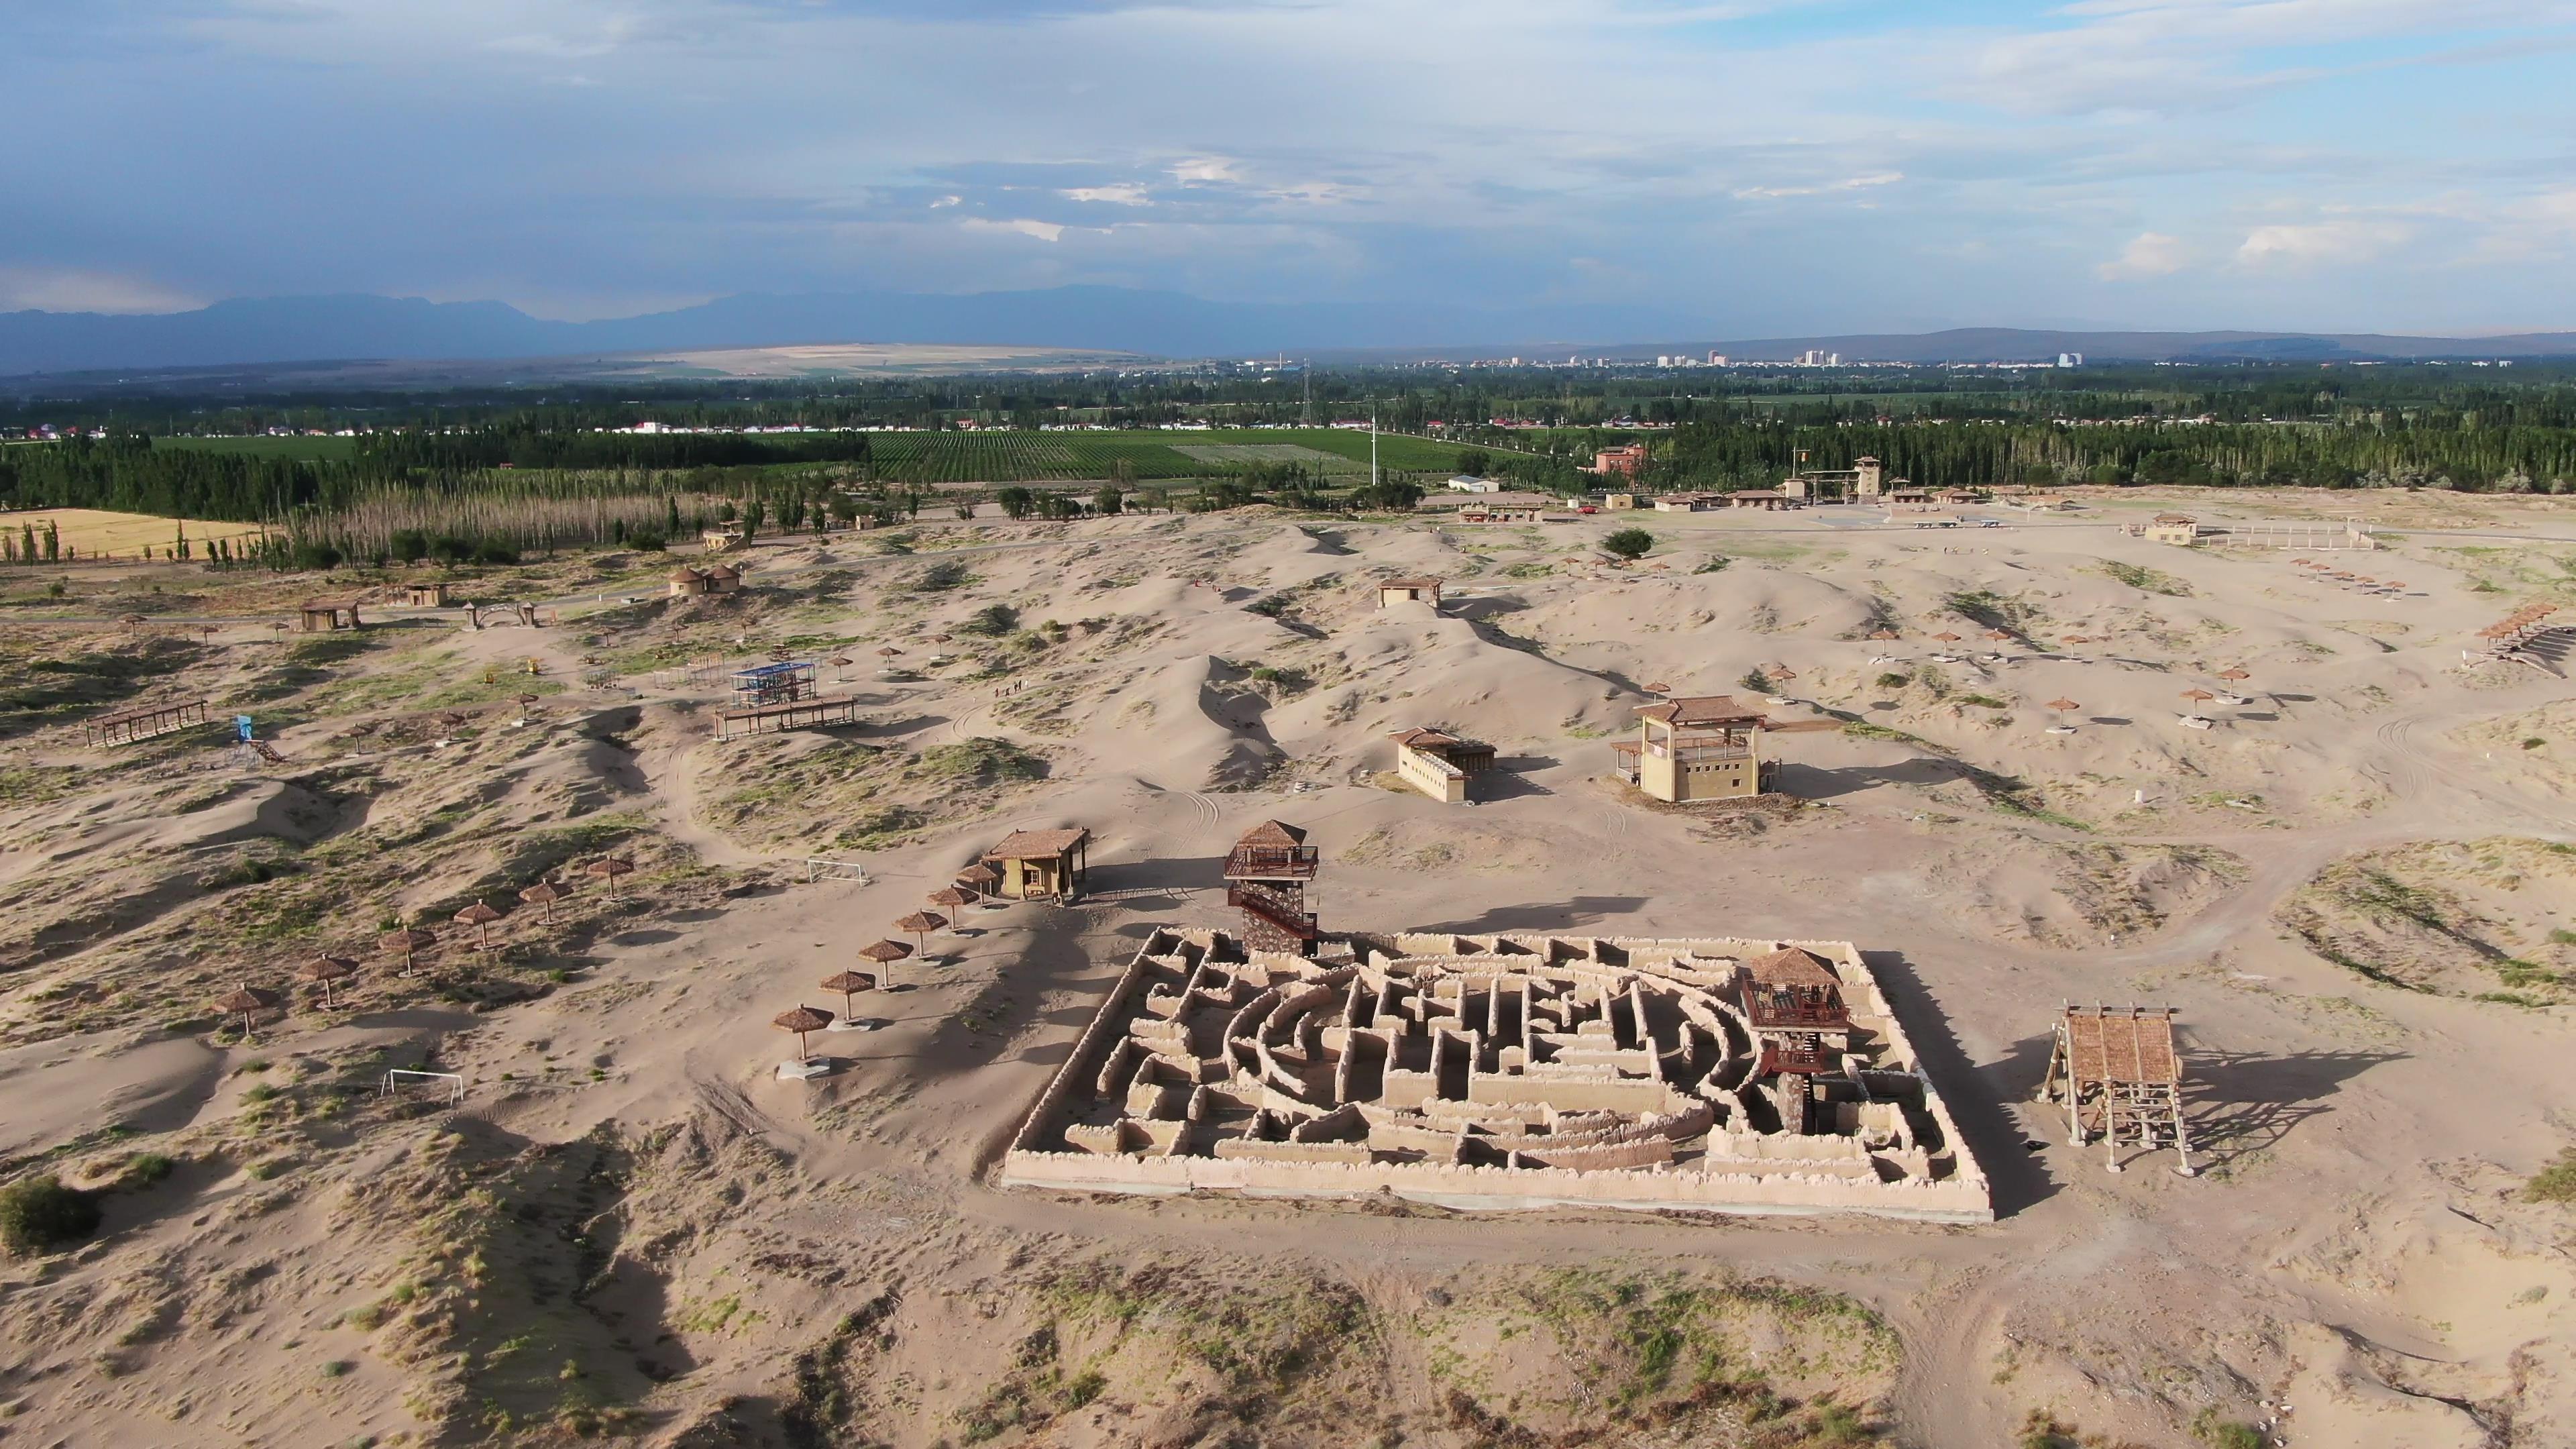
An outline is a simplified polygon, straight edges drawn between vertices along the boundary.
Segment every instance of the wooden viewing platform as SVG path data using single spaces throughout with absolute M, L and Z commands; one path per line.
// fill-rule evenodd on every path
M 843 697 L 827 699 L 808 699 L 719 713 L 719 741 L 728 741 L 753 735 L 858 724 L 856 697 Z
M 94 746 L 127 744 L 203 725 L 208 721 L 204 700 L 185 703 L 134 708 L 98 716 L 83 722 L 84 743 Z

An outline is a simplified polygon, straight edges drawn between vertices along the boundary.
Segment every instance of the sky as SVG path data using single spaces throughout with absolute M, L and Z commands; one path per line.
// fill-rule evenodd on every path
M 1976 325 L 2464 332 L 2576 329 L 2576 0 L 1175 0 L 92 0 L 57 6 L 16 0 L 0 62 L 0 309 L 170 311 L 229 297 L 351 292 L 508 302 L 546 318 L 617 317 L 739 292 L 984 291 L 1085 283 L 1161 288 L 1222 300 L 1654 307 L 1733 336 Z

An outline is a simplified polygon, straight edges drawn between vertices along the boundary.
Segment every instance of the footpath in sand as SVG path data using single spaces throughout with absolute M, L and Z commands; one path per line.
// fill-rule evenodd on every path
M 1885 1443 L 1988 1449 L 2040 1422 L 2147 1446 L 2242 1422 L 2294 1444 L 2542 1445 L 2576 1434 L 2569 1212 L 2519 1190 L 2569 1139 L 2563 1076 L 2576 942 L 2576 689 L 2537 670 L 2463 666 L 2460 651 L 2523 587 L 2490 556 L 2412 538 L 2356 568 L 2406 585 L 2366 594 L 2269 552 L 2165 549 L 2098 526 L 1931 532 L 1657 515 L 1645 565 L 1601 566 L 1595 523 L 1538 529 L 1297 522 L 1260 512 L 1057 527 L 978 525 L 754 549 L 744 594 L 686 600 L 567 577 L 562 624 L 463 631 L 444 615 L 316 640 L 61 625 L 42 657 L 83 663 L 0 716 L 0 1073 L 8 1170 L 102 1189 L 103 1230 L 69 1254 L 0 1268 L 0 1407 L 29 1443 L 464 1443 L 592 1434 L 667 1445 Z M 1327 929 L 1849 939 L 1867 950 L 1997 1190 L 1992 1227 L 1551 1212 L 1481 1217 L 1407 1204 L 1051 1196 L 989 1186 L 1003 1144 L 1154 923 L 1229 925 L 1218 865 L 1242 830 L 1274 816 L 1310 830 Z M 2199 1178 L 2141 1156 L 2115 1176 L 2030 1100 L 2065 1000 L 2172 1003 L 2183 1020 Z M 1781 716 L 1852 721 L 1769 741 L 1806 810 L 1757 816 L 1650 809 L 1605 775 L 1646 685 L 1749 696 L 1755 670 Z M 815 1036 L 831 1075 L 781 1082 L 779 1011 L 844 1004 L 819 986 L 1006 831 L 1066 825 L 1093 832 L 1088 902 L 969 910 L 857 1005 L 881 1030 Z M 815 659 L 857 728 L 715 741 L 722 674 L 777 650 Z M 183 695 L 260 716 L 283 765 L 191 738 L 85 751 L 80 713 Z M 1503 779 L 1469 808 L 1386 787 L 1391 731 L 1423 724 L 1494 743 Z M 244 982 L 289 1002 L 242 1041 L 207 1003 Z M 386 1068 L 457 1072 L 465 1103 L 375 1094 Z M 1444 608 L 1377 608 L 1373 579 L 1426 573 L 1449 581 Z M 363 962 L 334 1009 L 290 973 L 325 949 Z M 406 974 L 375 938 L 417 918 L 445 938 Z M 507 911 L 488 953 L 449 918 L 477 898 Z M 809 856 L 863 863 L 868 879 L 807 879 Z M 567 894 L 544 908 L 515 893 L 550 874 Z M 582 873 L 604 854 L 638 867 L 613 884 Z

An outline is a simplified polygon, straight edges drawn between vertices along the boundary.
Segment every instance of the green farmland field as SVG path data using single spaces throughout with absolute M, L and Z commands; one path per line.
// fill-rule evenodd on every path
M 1326 429 L 1233 429 L 1207 432 L 1136 431 L 1055 433 L 993 431 L 965 433 L 880 433 L 870 436 L 874 475 L 891 482 L 926 484 L 1077 482 L 1107 478 L 1115 462 L 1126 461 L 1138 481 L 1178 480 L 1221 477 L 1255 461 L 1319 461 L 1329 477 L 1346 480 L 1365 477 L 1370 439 L 1366 433 Z M 1383 433 L 1378 440 L 1381 467 L 1419 473 L 1453 468 L 1460 446 Z

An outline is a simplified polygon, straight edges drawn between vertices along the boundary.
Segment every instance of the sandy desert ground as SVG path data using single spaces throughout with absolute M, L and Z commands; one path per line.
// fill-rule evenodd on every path
M 97 1190 L 105 1222 L 84 1244 L 0 1264 L 0 1442 L 70 1446 L 637 1442 L 661 1445 L 2189 1445 L 2253 1424 L 2266 1442 L 2444 1449 L 2576 1442 L 2576 1218 L 2522 1188 L 2575 1138 L 2566 1075 L 2576 964 L 2576 687 L 2534 668 L 2462 662 L 2479 627 L 2567 582 L 2576 517 L 2520 507 L 2432 516 L 2349 568 L 2404 587 L 2365 593 L 2265 551 L 2165 548 L 2077 519 L 1957 532 L 1657 514 L 1645 564 L 1607 568 L 1592 548 L 1613 519 L 1528 529 L 1294 520 L 1265 510 L 1058 525 L 966 523 L 754 548 L 741 595 L 661 598 L 663 559 L 612 556 L 469 580 L 468 596 L 545 595 L 561 622 L 466 631 L 453 611 L 380 610 L 362 634 L 279 637 L 266 619 L 308 583 L 131 569 L 13 609 L 0 649 L 0 1149 L 7 1171 Z M 988 1184 L 1003 1143 L 1153 923 L 1226 924 L 1218 862 L 1237 833 L 1273 816 L 1313 831 L 1326 927 L 1850 939 L 1871 955 L 1998 1190 L 1991 1227 L 1855 1219 L 1463 1214 L 1415 1204 L 1048 1196 Z M 2172 1003 L 2184 1022 L 2198 1178 L 2144 1156 L 2115 1176 L 2031 1101 L 2061 1001 Z M 817 986 L 1008 828 L 1078 824 L 1095 833 L 1088 902 L 972 910 L 860 1005 L 884 1030 L 816 1037 L 832 1075 L 781 1082 L 780 1010 L 843 1003 Z M 1648 681 L 1717 694 L 1774 665 L 1779 716 L 1851 722 L 1773 739 L 1796 811 L 1700 813 L 1646 805 L 1605 774 Z M 859 728 L 717 742 L 721 673 L 779 651 L 821 659 Z M 1498 745 L 1506 781 L 1468 808 L 1384 788 L 1392 729 L 1437 724 Z M 216 729 L 91 751 L 76 721 L 101 709 L 197 698 L 256 717 L 282 763 L 243 758 Z M 1376 609 L 1373 579 L 1426 572 L 1450 581 L 1444 610 Z M 2248 701 L 2197 733 L 2176 717 L 2232 668 Z M 459 1073 L 464 1102 L 378 1088 L 393 1067 Z M 294 969 L 325 950 L 360 959 L 329 1008 Z M 274 994 L 248 1041 L 210 1003 L 243 983 Z M 376 937 L 416 918 L 443 937 L 406 971 Z M 487 953 L 450 917 L 477 898 L 506 911 Z M 808 878 L 807 857 L 863 862 L 869 879 Z M 611 886 L 579 870 L 607 853 L 639 867 Z M 516 896 L 549 875 L 567 888 L 550 908 Z

